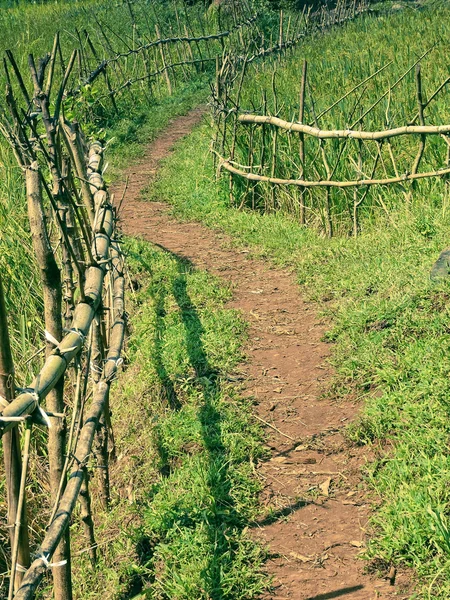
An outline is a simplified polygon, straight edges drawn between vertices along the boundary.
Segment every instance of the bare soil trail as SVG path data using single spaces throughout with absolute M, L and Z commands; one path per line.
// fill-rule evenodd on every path
M 370 511 L 370 503 L 364 490 L 360 470 L 365 460 L 371 460 L 368 451 L 348 445 L 342 431 L 359 409 L 351 401 L 338 403 L 323 396 L 332 375 L 327 359 L 330 354 L 330 346 L 322 341 L 326 325 L 318 318 L 313 306 L 303 300 L 293 274 L 251 257 L 246 249 L 231 249 L 230 238 L 196 223 L 179 223 L 170 214 L 170 207 L 163 203 L 142 201 L 140 194 L 155 175 L 160 161 L 170 154 L 175 143 L 200 122 L 205 109 L 197 108 L 184 117 L 172 121 L 164 132 L 146 148 L 141 159 L 123 174 L 131 179 L 121 213 L 122 227 L 126 234 L 140 237 L 192 262 L 196 268 L 204 269 L 231 283 L 234 293 L 230 306 L 239 309 L 250 324 L 247 360 L 241 367 L 242 380 L 236 382 L 242 393 L 254 398 L 256 416 L 265 423 L 271 458 L 257 467 L 265 486 L 261 499 L 264 516 L 254 527 L 255 536 L 267 543 L 272 557 L 267 564 L 267 570 L 273 577 L 273 590 L 266 598 L 305 600 L 322 600 L 338 598 L 353 600 L 371 600 L 377 598 L 408 598 L 400 590 L 405 587 L 406 575 L 400 575 L 382 578 L 364 572 L 364 563 L 357 556 L 365 544 L 365 529 Z M 119 182 L 115 187 L 116 197 L 121 197 L 125 183 Z

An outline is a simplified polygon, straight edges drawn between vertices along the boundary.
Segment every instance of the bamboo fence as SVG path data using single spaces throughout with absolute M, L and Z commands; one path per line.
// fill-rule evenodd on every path
M 79 83 L 71 89 L 67 89 L 67 97 L 75 99 L 80 95 L 91 89 L 100 78 L 101 82 L 99 95 L 91 94 L 87 101 L 90 111 L 98 110 L 100 105 L 109 99 L 115 112 L 119 113 L 116 96 L 133 88 L 135 95 L 137 83 L 142 94 L 148 99 L 158 99 L 162 93 L 172 95 L 175 86 L 190 80 L 208 67 L 215 64 L 217 55 L 231 50 L 232 47 L 245 48 L 251 45 L 259 31 L 257 14 L 250 14 L 245 1 L 240 6 L 240 14 L 233 13 L 234 22 L 226 29 L 213 33 L 206 33 L 208 22 L 201 23 L 202 35 L 197 33 L 187 15 L 183 27 L 177 13 L 178 31 L 176 35 L 162 37 L 159 26 L 155 26 L 153 39 L 146 41 L 152 34 L 151 30 L 133 37 L 133 45 L 127 43 L 124 50 L 115 49 L 115 38 L 119 37 L 115 32 L 108 30 L 97 20 L 98 30 L 102 33 L 97 46 L 85 30 L 85 42 L 79 48 Z M 108 57 L 99 60 L 100 55 Z M 133 14 L 132 23 L 136 27 Z M 105 82 L 107 89 L 103 92 Z
M 104 182 L 102 171 L 105 144 L 97 139 L 88 143 L 78 122 L 67 118 L 66 111 L 78 97 L 87 97 L 87 111 L 77 115 L 88 124 L 99 107 L 104 108 L 103 100 L 108 99 L 114 112 L 120 114 L 119 93 L 138 87 L 147 99 L 168 94 L 172 93 L 175 86 L 194 77 L 233 43 L 245 48 L 257 30 L 257 15 L 249 15 L 245 2 L 239 15 L 235 10 L 229 27 L 216 33 L 208 33 L 206 20 L 201 26 L 201 35 L 195 32 L 188 18 L 176 35 L 162 36 L 157 24 L 151 42 L 137 24 L 132 6 L 128 3 L 134 33 L 132 46 L 127 42 L 125 51 L 114 46 L 119 36 L 105 27 L 94 14 L 102 44 L 96 43 L 87 32 L 79 33 L 80 44 L 68 61 L 64 60 L 59 33 L 55 37 L 52 51 L 36 62 L 31 53 L 28 60 L 29 74 L 22 72 L 11 51 L 7 51 L 4 61 L 6 100 L 0 115 L 0 131 L 8 142 L 24 175 L 29 220 L 34 250 L 41 277 L 46 341 L 45 361 L 32 381 L 24 388 L 16 389 L 2 282 L 0 278 L 0 432 L 3 442 L 11 549 L 8 599 L 33 598 L 44 574 L 51 568 L 55 600 L 70 600 L 72 596 L 71 544 L 69 526 L 78 500 L 92 565 L 96 564 L 97 552 L 90 494 L 89 472 L 94 467 L 103 508 L 109 506 L 109 463 L 114 454 L 109 403 L 110 387 L 122 362 L 121 353 L 126 328 L 124 266 L 116 224 L 116 212 Z M 35 551 L 36 539 L 30 541 L 27 517 L 26 485 L 30 470 L 32 433 L 36 425 L 47 428 L 50 495 L 47 511 L 51 514 L 44 537 Z M 88 96 L 95 85 L 101 94 Z
M 92 555 L 95 560 L 95 539 L 88 483 L 88 465 L 102 466 L 99 486 L 104 506 L 109 504 L 108 459 L 113 449 L 110 423 L 109 390 L 122 361 L 121 352 L 125 334 L 126 318 L 124 303 L 124 265 L 116 223 L 116 212 L 104 182 L 102 171 L 104 144 L 100 141 L 87 142 L 78 123 L 66 120 L 63 100 L 68 82 L 75 64 L 76 51 L 71 57 L 57 85 L 55 73 L 61 51 L 57 34 L 50 56 L 36 64 L 32 54 L 28 60 L 31 91 L 12 54 L 8 52 L 4 62 L 6 82 L 6 106 L 0 122 L 0 130 L 9 143 L 24 174 L 30 230 L 34 249 L 41 276 L 46 342 L 46 359 L 34 379 L 26 388 L 16 389 L 14 383 L 14 366 L 11 354 L 3 289 L 0 281 L 0 433 L 3 440 L 11 547 L 10 580 L 8 598 L 32 598 L 45 571 L 52 569 L 55 599 L 62 600 L 72 598 L 69 522 L 81 490 L 81 514 Z M 48 451 L 50 494 L 48 509 L 51 516 L 45 537 L 31 559 L 25 494 L 29 467 L 32 431 L 36 424 L 48 428 Z

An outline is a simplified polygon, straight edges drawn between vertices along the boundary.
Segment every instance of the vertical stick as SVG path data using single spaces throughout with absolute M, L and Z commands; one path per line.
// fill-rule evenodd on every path
M 18 535 L 17 563 L 24 567 L 30 566 L 30 555 L 27 523 L 25 502 L 24 500 L 22 513 L 19 518 L 22 526 L 16 534 L 14 527 L 18 513 L 18 503 L 22 470 L 19 433 L 18 427 L 4 434 L 2 439 L 4 464 L 5 468 L 8 511 L 7 522 L 10 534 L 11 550 L 14 546 Z M 0 272 L 0 403 L 6 405 L 14 398 L 14 368 L 10 344 L 6 312 L 6 308 Z M 16 571 L 14 579 L 14 591 L 18 589 L 23 577 L 23 572 Z
M 87 468 L 83 467 L 84 477 L 80 492 L 81 517 L 85 533 L 89 546 L 89 554 L 92 567 L 95 567 L 97 560 L 97 547 L 95 539 L 93 517 L 92 519 L 91 501 L 89 491 L 89 474 Z
M 164 53 L 163 44 L 160 44 L 159 49 L 160 47 L 160 53 L 163 67 L 164 71 L 164 75 L 166 80 L 169 95 L 172 95 L 172 86 L 170 78 L 168 71 Z M 161 39 L 160 32 L 157 24 L 155 24 L 155 29 L 158 39 Z
M 283 10 L 280 10 L 280 16 L 279 35 L 279 46 L 280 50 L 282 49 L 283 45 Z
M 190 40 L 186 42 L 187 46 L 187 50 L 188 56 L 191 61 L 194 61 L 194 55 L 192 49 Z M 189 33 L 186 25 L 184 25 L 184 29 L 185 37 L 188 38 L 189 38 Z M 196 70 L 198 70 L 198 65 L 195 65 Z
M 109 77 L 107 72 L 107 68 L 106 66 L 102 72 L 109 92 L 109 98 L 111 99 L 111 103 L 117 116 L 119 113 L 118 108 L 115 100 L 113 91 Z M 84 34 L 89 47 L 97 63 L 99 63 L 99 59 L 98 54 L 91 40 L 88 32 L 84 29 Z
M 78 128 L 72 127 L 67 123 L 61 119 L 61 130 L 66 144 L 77 174 L 77 176 L 80 181 L 80 186 L 83 200 L 91 225 L 94 220 L 94 204 L 92 195 L 88 181 L 86 166 L 82 149 L 82 144 L 79 133 Z
M 100 417 L 98 424 L 97 433 L 94 445 L 94 450 L 100 481 L 100 493 L 103 506 L 107 510 L 109 506 L 110 494 L 108 463 L 108 434 L 107 425 L 104 413 Z M 100 312 L 93 321 L 92 328 L 92 363 L 93 367 L 92 378 L 96 385 L 100 380 L 103 368 L 103 362 L 105 353 L 104 342 L 101 329 L 101 325 Z
M 300 92 L 299 121 L 302 124 L 304 120 L 305 97 L 306 89 L 307 67 L 307 61 L 304 59 Z M 299 150 L 300 154 L 301 179 L 305 179 L 305 153 L 304 134 L 300 132 L 300 146 Z M 306 222 L 305 197 L 305 190 L 303 188 L 300 194 L 300 221 L 303 226 Z
M 264 174 L 265 162 L 265 153 L 266 133 L 266 129 L 263 125 L 261 128 L 261 154 L 260 156 L 261 174 Z M 265 88 L 263 91 L 263 114 L 267 114 L 267 96 Z M 267 203 L 266 196 L 263 192 L 264 203 L 264 207 L 267 212 Z
M 21 475 L 16 517 L 14 529 L 14 543 L 12 548 L 11 567 L 11 575 L 8 600 L 13 600 L 15 586 L 14 581 L 14 576 L 16 571 L 18 555 L 19 555 L 20 532 L 22 524 L 21 519 L 22 514 L 25 503 L 25 488 L 29 457 L 29 452 L 31 437 L 31 429 L 32 425 L 29 419 L 26 424 L 25 438 L 23 456 L 23 466 Z
M 416 77 L 416 89 L 418 109 L 419 118 L 419 122 L 421 126 L 425 125 L 424 112 L 424 106 L 422 89 L 421 70 L 420 64 L 417 64 L 415 73 Z M 417 174 L 423 155 L 425 147 L 426 139 L 426 135 L 421 135 L 420 138 L 419 148 L 411 171 L 412 174 Z M 415 181 L 413 184 L 413 190 L 414 188 Z
M 277 144 L 278 138 L 278 129 L 276 126 L 273 130 L 272 158 L 271 177 L 275 177 L 276 165 Z M 272 80 L 272 88 L 274 99 L 274 111 L 276 115 L 278 111 L 277 93 L 276 86 L 276 72 L 274 69 Z M 276 188 L 275 184 L 272 184 L 271 189 L 272 210 L 275 210 Z
M 241 75 L 237 91 L 236 102 L 237 111 L 234 114 L 234 121 L 232 143 L 230 156 L 232 161 L 234 159 L 236 144 L 237 134 L 238 114 L 240 107 L 240 98 L 247 65 L 247 56 L 244 61 Z M 233 205 L 234 200 L 233 189 L 233 178 L 230 172 L 229 185 L 230 201 Z
M 26 185 L 29 219 L 33 245 L 40 270 L 44 301 L 44 320 L 47 331 L 59 341 L 62 337 L 62 321 L 61 317 L 62 291 L 60 272 L 50 242 L 45 219 L 42 200 L 41 182 L 37 163 L 33 163 L 26 171 Z M 65 450 L 65 429 L 64 420 L 57 418 L 51 418 L 52 426 L 49 432 L 48 448 L 50 471 L 50 483 L 53 500 L 57 495 L 63 473 Z M 70 559 L 70 545 L 69 530 L 67 530 L 54 555 L 55 562 L 66 561 L 66 563 L 53 569 L 55 600 L 72 600 L 72 594 Z M 64 381 L 63 378 L 47 396 L 47 406 L 50 411 L 56 413 L 64 413 L 64 402 L 63 391 Z M 47 357 L 53 350 L 52 345 L 48 343 L 46 350 Z
M 358 232 L 358 208 L 359 204 L 358 199 L 358 189 L 359 188 L 355 187 L 353 195 L 353 237 L 357 238 Z M 356 180 L 360 178 L 362 173 L 362 146 L 363 148 L 362 140 L 359 140 L 358 165 L 356 176 Z

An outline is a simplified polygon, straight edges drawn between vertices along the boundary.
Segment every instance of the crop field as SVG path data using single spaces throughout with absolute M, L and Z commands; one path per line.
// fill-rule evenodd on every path
M 450 47 L 450 4 L 445 0 L 311 3 L 292 0 L 155 0 L 31 2 L 0 2 L 0 294 L 0 597 L 9 599 L 213 600 L 446 599 L 450 596 L 449 305 Z

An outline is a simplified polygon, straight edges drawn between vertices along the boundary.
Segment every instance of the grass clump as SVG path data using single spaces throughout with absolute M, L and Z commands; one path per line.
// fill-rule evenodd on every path
M 253 422 L 249 405 L 226 381 L 238 368 L 247 329 L 236 310 L 225 307 L 231 291 L 215 278 L 192 267 L 189 263 L 140 241 L 128 240 L 128 263 L 136 292 L 132 309 L 132 330 L 127 357 L 128 368 L 119 381 L 113 417 L 118 446 L 121 450 L 113 475 L 114 484 L 112 514 L 102 517 L 100 545 L 117 531 L 116 540 L 103 549 L 101 569 L 84 584 L 93 596 L 107 586 L 111 598 L 129 597 L 130 592 L 157 599 L 248 599 L 257 597 L 266 584 L 260 570 L 265 554 L 248 534 L 248 527 L 257 514 L 257 498 L 260 485 L 254 471 L 254 464 L 261 456 L 261 429 Z

